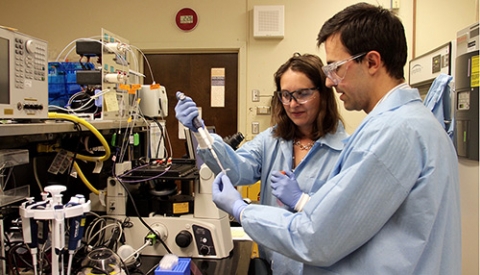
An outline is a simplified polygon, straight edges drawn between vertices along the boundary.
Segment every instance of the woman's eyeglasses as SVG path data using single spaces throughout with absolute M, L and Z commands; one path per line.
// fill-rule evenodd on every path
M 275 91 L 280 101 L 285 105 L 289 105 L 293 98 L 298 104 L 304 104 L 314 98 L 314 95 L 315 91 L 319 89 L 318 87 L 312 87 L 314 88 L 309 88 L 299 89 L 295 91 L 291 92 L 287 91 L 288 90 Z

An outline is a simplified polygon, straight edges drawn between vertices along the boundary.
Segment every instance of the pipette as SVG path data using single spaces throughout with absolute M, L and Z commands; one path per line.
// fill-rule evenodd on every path
M 207 133 L 202 122 L 200 121 L 198 117 L 195 117 L 192 121 L 193 126 L 197 129 L 202 139 L 207 146 L 218 165 L 223 173 L 226 174 L 226 170 L 223 167 L 217 155 L 213 149 L 212 145 L 209 138 L 208 139 Z M 182 101 L 184 100 L 186 96 L 183 92 L 177 91 L 176 96 L 177 96 L 177 100 Z
M 52 220 L 52 229 L 51 233 L 52 245 L 52 261 L 51 259 L 52 267 L 52 275 L 64 274 L 62 253 L 64 245 L 65 240 L 64 239 L 65 236 L 64 231 L 64 214 L 63 210 L 64 206 L 62 203 L 62 196 L 64 196 L 60 193 L 66 190 L 66 186 L 58 185 L 45 186 L 44 190 L 52 195 L 52 206 L 54 217 Z
M 22 227 L 24 242 L 30 248 L 30 252 L 32 257 L 32 264 L 34 271 L 34 275 L 37 275 L 37 263 L 38 241 L 38 225 L 34 218 L 30 217 L 31 218 L 23 217 L 22 215 Z M 40 207 L 44 207 L 47 202 L 39 202 L 35 203 L 33 197 L 31 198 L 27 198 L 27 201 L 22 204 L 23 209 L 34 209 Z
M 83 236 L 84 229 L 86 218 L 85 214 L 80 215 L 76 216 L 70 218 L 70 227 L 68 247 L 68 253 L 69 255 L 67 267 L 67 275 L 70 275 L 72 270 L 72 263 L 75 251 L 81 244 L 81 240 Z M 76 196 L 71 198 L 71 199 L 65 206 L 66 208 L 76 206 L 85 203 L 84 195 L 76 195 Z

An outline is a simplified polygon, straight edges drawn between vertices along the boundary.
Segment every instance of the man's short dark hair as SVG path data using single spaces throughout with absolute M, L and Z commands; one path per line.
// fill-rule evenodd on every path
M 388 73 L 393 77 L 397 79 L 404 79 L 404 68 L 407 58 L 407 45 L 404 28 L 402 22 L 397 16 L 387 9 L 369 4 L 365 3 L 359 3 L 350 6 L 341 11 L 325 22 L 320 31 L 317 38 L 318 47 L 333 35 L 339 35 L 341 41 L 351 55 L 372 51 L 379 52 Z

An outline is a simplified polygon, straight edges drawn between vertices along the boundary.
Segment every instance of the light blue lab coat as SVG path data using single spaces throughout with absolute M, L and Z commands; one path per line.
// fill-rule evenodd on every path
M 249 185 L 261 180 L 260 203 L 266 205 L 280 207 L 279 201 L 272 194 L 272 190 L 270 186 L 271 171 L 291 170 L 293 161 L 293 146 L 292 141 L 286 141 L 272 136 L 272 127 L 259 134 L 252 140 L 245 143 L 235 151 L 227 144 L 223 142 L 221 137 L 213 134 L 214 139 L 213 146 L 216 153 L 221 160 L 222 166 L 226 169 L 230 169 L 227 174 L 234 185 Z M 325 182 L 344 146 L 343 140 L 348 137 L 341 122 L 335 135 L 329 134 L 317 140 L 314 145 L 296 168 L 294 172 L 302 191 L 311 195 L 315 193 Z M 260 255 L 269 261 L 275 274 L 300 274 L 302 269 L 302 264 L 272 251 L 267 250 L 260 246 Z M 216 174 L 221 171 L 208 150 L 202 149 L 199 154 L 205 162 Z
M 453 78 L 452 76 L 443 73 L 436 77 L 431 86 L 423 102 L 426 107 L 431 110 L 434 115 L 442 126 L 447 132 L 450 138 L 453 140 L 454 130 L 454 121 L 452 117 L 451 110 L 451 100 L 452 92 L 450 88 L 449 84 Z
M 257 243 L 304 263 L 304 274 L 340 274 L 344 275 L 355 274 L 420 274 L 440 274 L 444 275 L 461 274 L 461 240 L 458 165 L 455 149 L 449 137 L 430 111 L 423 105 L 417 90 L 406 87 L 394 91 L 369 114 L 349 139 L 328 181 L 314 194 L 301 213 L 292 213 L 280 208 L 252 205 L 245 207 L 242 216 L 242 225 L 246 232 Z

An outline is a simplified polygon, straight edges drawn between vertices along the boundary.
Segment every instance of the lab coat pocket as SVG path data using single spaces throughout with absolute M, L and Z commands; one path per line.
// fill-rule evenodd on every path
M 320 189 L 325 183 L 329 173 L 326 173 L 325 171 L 317 169 L 314 169 L 314 167 L 309 167 L 309 169 L 304 169 L 298 173 L 297 180 L 301 189 L 310 195 L 314 193 Z

